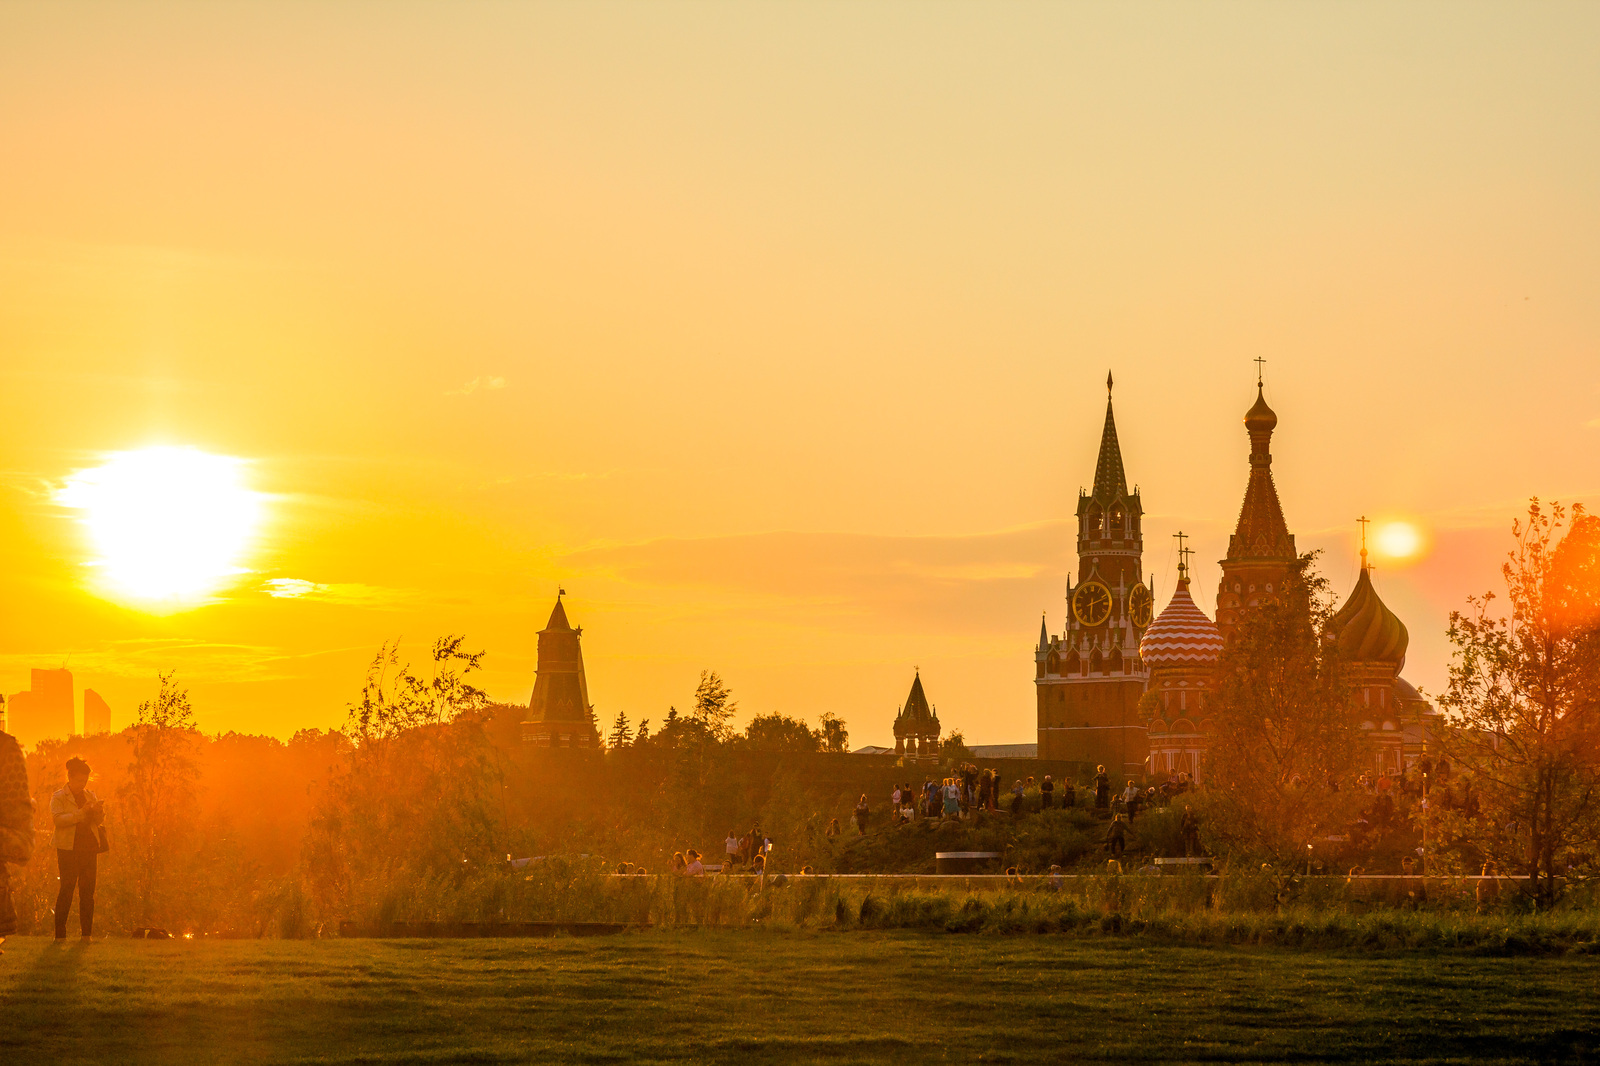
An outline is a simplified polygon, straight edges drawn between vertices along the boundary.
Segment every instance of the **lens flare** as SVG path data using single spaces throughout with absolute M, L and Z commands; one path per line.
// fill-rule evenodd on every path
M 79 511 L 95 556 L 91 563 L 98 592 L 117 602 L 157 610 L 171 610 L 203 604 L 241 572 L 240 564 L 251 544 L 262 514 L 262 496 L 243 483 L 243 460 L 183 447 L 155 447 L 111 454 L 103 465 L 73 474 L 56 496 L 57 503 Z
M 1379 554 L 1393 560 L 1406 560 L 1414 558 L 1420 554 L 1424 546 L 1424 538 L 1422 532 L 1412 523 L 1401 521 L 1392 521 L 1379 526 L 1374 535 L 1374 544 Z

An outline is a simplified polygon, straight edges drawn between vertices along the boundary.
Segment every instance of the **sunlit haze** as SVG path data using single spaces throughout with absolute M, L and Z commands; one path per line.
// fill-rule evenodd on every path
M 26 690 L 31 668 L 65 665 L 126 724 L 161 670 L 177 670 L 203 729 L 289 734 L 340 723 L 376 648 L 395 638 L 414 654 L 450 632 L 487 651 L 481 681 L 496 700 L 529 700 L 538 634 L 563 586 L 599 720 L 660 718 L 716 669 L 749 715 L 838 713 L 856 744 L 886 743 L 916 667 L 944 727 L 980 744 L 1034 741 L 1037 633 L 1063 629 L 1078 491 L 1093 481 L 1110 369 L 1128 482 L 1139 487 L 1157 612 L 1173 593 L 1178 529 L 1193 549 L 1194 601 L 1210 615 L 1250 468 L 1243 420 L 1261 368 L 1277 421 L 1272 464 L 1289 529 L 1344 597 L 1356 584 L 1366 514 L 1376 589 L 1410 632 L 1406 678 L 1435 695 L 1448 677 L 1447 614 L 1491 586 L 1528 497 L 1596 502 L 1600 487 L 1600 5 L 214 4 L 0 6 L 0 502 L 0 692 Z

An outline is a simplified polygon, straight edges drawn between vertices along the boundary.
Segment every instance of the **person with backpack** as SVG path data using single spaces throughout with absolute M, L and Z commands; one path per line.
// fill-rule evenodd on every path
M 60 877 L 60 885 L 55 910 L 55 939 L 65 940 L 67 920 L 75 889 L 79 899 L 79 925 L 83 940 L 91 939 L 92 933 L 98 854 L 101 849 L 101 839 L 97 831 L 104 821 L 103 802 L 87 787 L 91 768 L 83 759 L 75 757 L 66 762 L 67 785 L 52 795 L 50 807 L 54 827 Z
M 33 804 L 27 781 L 26 765 L 20 743 L 8 733 L 0 731 L 0 944 L 16 931 L 16 914 L 12 904 L 7 864 L 24 865 L 32 858 L 34 840 Z

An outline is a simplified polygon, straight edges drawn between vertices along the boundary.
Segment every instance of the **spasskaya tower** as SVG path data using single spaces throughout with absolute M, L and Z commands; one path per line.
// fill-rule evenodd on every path
M 1089 769 L 1102 764 L 1112 775 L 1142 775 L 1148 752 L 1146 730 L 1136 711 L 1147 677 L 1138 652 L 1141 635 L 1152 619 L 1152 595 L 1142 579 L 1142 505 L 1138 491 L 1128 491 L 1111 401 L 1112 376 L 1107 374 L 1108 401 L 1092 491 L 1080 490 L 1077 510 L 1079 563 L 1076 584 L 1068 577 L 1066 621 L 1061 635 L 1051 636 L 1043 619 L 1036 654 L 1036 679 L 1039 759 L 1080 762 Z

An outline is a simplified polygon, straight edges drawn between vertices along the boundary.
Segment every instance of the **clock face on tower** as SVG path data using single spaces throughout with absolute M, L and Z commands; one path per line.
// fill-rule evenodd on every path
M 1097 581 L 1086 581 L 1078 586 L 1072 597 L 1072 610 L 1075 617 L 1082 626 L 1095 627 L 1104 623 L 1110 615 L 1112 604 L 1112 596 L 1110 590 L 1103 584 Z
M 1129 617 L 1135 627 L 1142 629 L 1148 626 L 1152 616 L 1153 599 L 1151 591 L 1141 582 L 1130 591 L 1128 603 Z

